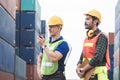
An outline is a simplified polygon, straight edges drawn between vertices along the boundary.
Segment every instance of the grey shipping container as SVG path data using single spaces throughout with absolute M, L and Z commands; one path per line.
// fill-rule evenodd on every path
M 15 61 L 15 80 L 26 80 L 26 62 L 22 59 L 20 57 L 16 56 Z

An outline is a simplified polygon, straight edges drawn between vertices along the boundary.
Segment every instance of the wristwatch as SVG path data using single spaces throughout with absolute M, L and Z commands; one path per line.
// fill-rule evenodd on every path
M 47 47 L 47 45 L 43 45 L 42 47 L 43 49 Z

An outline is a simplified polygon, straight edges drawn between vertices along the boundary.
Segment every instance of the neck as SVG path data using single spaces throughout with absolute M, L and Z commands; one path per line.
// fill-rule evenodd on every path
M 60 37 L 60 34 L 53 36 L 52 37 L 52 41 L 54 41 Z

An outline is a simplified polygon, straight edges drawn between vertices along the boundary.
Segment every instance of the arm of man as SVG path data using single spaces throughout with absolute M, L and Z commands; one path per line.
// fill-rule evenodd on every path
M 48 49 L 50 48 L 46 47 L 45 46 L 44 50 L 47 56 L 51 62 L 56 62 L 62 58 L 63 57 L 62 53 L 61 53 L 58 51 L 54 51 L 54 52 Z
M 40 71 L 41 67 L 42 55 L 42 53 L 39 53 L 37 60 L 37 73 L 39 77 L 40 80 L 42 79 L 42 78 L 41 69 Z

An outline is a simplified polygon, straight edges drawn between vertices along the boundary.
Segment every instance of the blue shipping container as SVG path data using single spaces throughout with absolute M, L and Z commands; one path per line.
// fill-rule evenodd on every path
M 20 47 L 34 47 L 39 49 L 40 47 L 38 43 L 37 42 L 37 38 L 39 34 L 38 33 L 38 32 L 32 29 L 28 29 L 24 30 L 21 30 L 20 35 Z
M 10 45 L 4 41 L 5 40 L 0 39 L 0 70 L 12 73 L 14 73 L 14 69 L 15 57 L 15 48 Z
M 9 14 L 0 6 L 0 37 L 2 38 L 12 45 L 15 45 L 15 22 Z
M 41 22 L 37 14 L 35 13 L 37 12 L 31 11 L 32 12 L 28 11 L 21 11 L 21 26 L 20 24 L 21 29 L 36 29 L 38 32 L 40 29 L 41 24 L 40 26 Z
M 39 53 L 39 50 L 33 47 L 22 47 L 24 48 L 20 48 L 20 58 L 21 58 L 26 61 L 27 64 L 36 64 L 37 60 L 37 57 Z
M 16 47 L 20 47 L 20 30 L 16 30 L 16 34 L 15 41 L 16 42 L 15 45 Z
M 20 18 L 21 20 L 20 16 L 21 18 L 20 12 L 21 11 L 16 11 L 16 29 L 20 29 Z
M 109 55 L 111 59 L 113 59 L 114 49 L 114 45 L 109 45 Z

